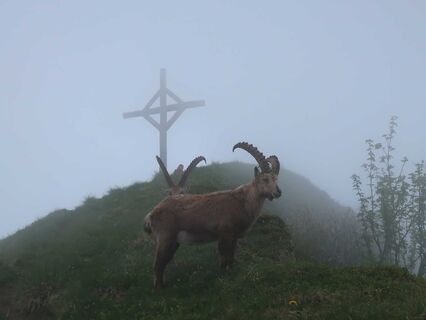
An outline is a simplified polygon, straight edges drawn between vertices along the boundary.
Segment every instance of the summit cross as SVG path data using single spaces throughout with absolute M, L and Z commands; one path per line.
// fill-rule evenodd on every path
M 145 107 L 141 110 L 123 113 L 123 118 L 125 119 L 139 117 L 143 117 L 155 127 L 159 131 L 160 141 L 160 157 L 167 168 L 167 132 L 170 128 L 186 109 L 205 106 L 205 100 L 185 101 L 181 99 L 167 87 L 166 70 L 161 68 L 160 73 L 160 88 L 148 102 Z M 160 114 L 160 122 L 156 121 L 151 115 Z M 153 104 L 159 99 L 159 107 L 153 107 Z M 168 105 L 168 98 L 172 99 L 174 103 Z M 174 112 L 169 119 L 168 117 L 168 112 Z

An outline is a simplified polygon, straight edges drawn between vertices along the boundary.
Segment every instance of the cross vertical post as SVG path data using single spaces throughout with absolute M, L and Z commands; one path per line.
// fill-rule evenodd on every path
M 205 100 L 184 101 L 168 88 L 167 89 L 166 69 L 162 68 L 160 71 L 160 88 L 148 102 L 145 107 L 141 110 L 123 113 L 123 119 L 138 117 L 143 117 L 155 127 L 159 132 L 160 153 L 160 157 L 167 168 L 167 132 L 175 122 L 182 114 L 186 109 L 205 106 Z M 159 113 L 160 118 L 159 123 L 151 116 Z M 159 99 L 159 107 L 153 107 L 154 103 Z M 168 105 L 168 97 L 172 99 L 174 103 Z M 172 116 L 168 119 L 168 112 L 172 112 Z
M 167 86 L 166 71 L 164 68 L 160 70 L 160 106 L 161 110 L 160 115 L 160 142 L 159 140 L 160 146 L 160 157 L 167 168 L 167 111 L 164 109 L 167 105 Z

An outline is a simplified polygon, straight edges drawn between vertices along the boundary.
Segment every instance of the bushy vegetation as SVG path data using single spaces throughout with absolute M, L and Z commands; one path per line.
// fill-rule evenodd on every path
M 361 223 L 363 240 L 369 260 L 382 264 L 390 264 L 406 267 L 420 276 L 426 276 L 426 175 L 424 161 L 415 164 L 415 168 L 409 175 L 404 172 L 408 160 L 405 156 L 398 167 L 395 163 L 394 154 L 395 148 L 393 144 L 397 126 L 396 117 L 392 117 L 390 122 L 389 131 L 383 135 L 384 143 L 376 142 L 371 139 L 366 140 L 367 146 L 367 160 L 363 165 L 366 183 L 357 175 L 352 176 L 354 189 L 359 199 L 360 207 L 358 216 Z
M 326 220 L 321 226 L 310 221 L 310 217 L 319 221 L 322 212 L 329 212 L 329 219 L 347 209 L 341 207 L 303 178 L 283 169 L 281 185 L 284 192 L 283 199 L 266 207 L 265 211 L 277 214 L 262 216 L 248 235 L 239 242 L 235 266 L 231 271 L 221 274 L 217 261 L 215 244 L 181 247 L 166 271 L 166 289 L 159 291 L 153 291 L 151 270 L 154 248 L 152 240 L 141 232 L 143 216 L 165 195 L 166 186 L 161 176 L 156 174 L 151 182 L 138 183 L 126 188 L 116 188 L 100 199 L 89 197 L 74 210 L 58 210 L 0 242 L 0 319 L 257 319 L 403 319 L 426 315 L 426 282 L 409 274 L 406 270 L 394 267 L 351 267 L 339 268 L 314 261 L 324 253 L 334 264 L 347 264 L 352 259 L 339 243 L 345 237 L 352 238 L 345 230 L 333 230 L 346 223 L 345 218 L 328 227 Z M 212 164 L 196 169 L 189 182 L 192 192 L 197 193 L 229 188 L 250 180 L 253 174 L 252 166 L 239 163 Z M 284 216 L 286 223 L 275 215 Z

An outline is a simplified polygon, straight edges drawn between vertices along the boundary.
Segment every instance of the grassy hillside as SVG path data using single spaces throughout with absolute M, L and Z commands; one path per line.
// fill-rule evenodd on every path
M 422 319 L 426 314 L 426 282 L 410 275 L 404 270 L 396 268 L 337 268 L 298 259 L 296 239 L 292 242 L 289 228 L 279 217 L 268 215 L 262 216 L 247 237 L 239 243 L 235 266 L 230 272 L 221 273 L 218 267 L 215 244 L 196 246 L 182 246 L 166 271 L 166 289 L 157 292 L 152 289 L 152 274 L 151 269 L 154 247 L 152 241 L 141 232 L 142 218 L 164 195 L 165 186 L 161 176 L 156 175 L 151 182 L 139 183 L 126 188 L 112 190 L 101 199 L 87 198 L 82 205 L 72 210 L 58 210 L 0 242 L 0 319 L 257 319 Z M 320 207 L 324 210 L 344 209 L 302 178 L 285 171 L 282 175 L 283 198 L 273 206 L 268 206 L 265 210 L 281 215 L 290 215 L 309 205 Z M 248 181 L 252 175 L 252 166 L 235 163 L 206 166 L 195 171 L 189 182 L 194 193 L 227 188 Z M 296 197 L 297 191 L 304 192 L 304 197 Z

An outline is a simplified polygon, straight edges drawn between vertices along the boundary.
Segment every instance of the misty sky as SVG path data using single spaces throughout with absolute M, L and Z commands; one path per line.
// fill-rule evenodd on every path
M 159 68 L 167 67 L 169 87 L 185 100 L 206 99 L 206 107 L 186 111 L 169 132 L 169 168 L 173 169 L 181 162 L 186 165 L 194 156 L 202 154 L 211 162 L 237 160 L 254 162 L 247 153 L 230 151 L 234 143 L 245 140 L 255 144 L 266 154 L 277 153 L 283 166 L 303 175 L 344 205 L 356 206 L 349 175 L 362 172 L 360 166 L 365 156 L 364 139 L 380 137 L 387 127 L 391 114 L 400 117 L 396 145 L 400 156 L 406 155 L 412 164 L 426 158 L 426 3 L 422 0 L 278 1 L 0 1 L 0 238 L 55 209 L 76 207 L 88 195 L 101 196 L 110 188 L 150 179 L 157 168 L 154 155 L 158 154 L 158 132 L 144 119 L 123 120 L 121 113 L 141 109 L 159 87 Z

